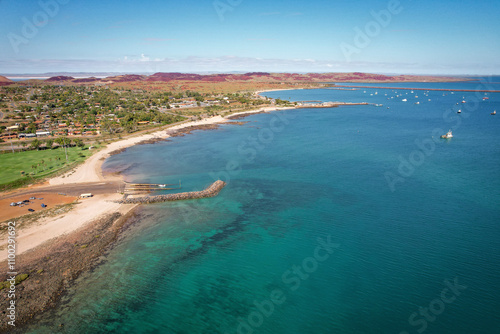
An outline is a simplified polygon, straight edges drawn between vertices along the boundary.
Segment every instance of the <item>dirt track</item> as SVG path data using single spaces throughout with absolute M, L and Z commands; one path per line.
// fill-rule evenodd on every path
M 79 196 L 84 193 L 101 194 L 106 194 L 115 193 L 123 190 L 125 184 L 121 181 L 107 181 L 102 182 L 92 182 L 68 184 L 49 186 L 35 187 L 0 196 L 0 199 L 4 199 L 21 196 L 25 196 L 37 193 L 48 193 L 63 194 L 69 196 Z

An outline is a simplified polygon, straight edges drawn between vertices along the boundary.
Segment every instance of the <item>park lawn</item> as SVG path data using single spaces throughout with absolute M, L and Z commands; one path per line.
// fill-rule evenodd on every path
M 83 149 L 79 147 L 71 147 L 67 148 L 68 162 L 66 160 L 64 148 L 58 146 L 58 148 L 42 150 L 33 150 L 21 152 L 9 153 L 0 155 L 0 186 L 23 178 L 29 175 L 35 178 L 42 178 L 50 175 L 72 164 L 83 161 L 95 152 L 95 150 Z M 20 172 L 24 170 L 24 175 Z M 42 165 L 42 159 L 44 162 Z

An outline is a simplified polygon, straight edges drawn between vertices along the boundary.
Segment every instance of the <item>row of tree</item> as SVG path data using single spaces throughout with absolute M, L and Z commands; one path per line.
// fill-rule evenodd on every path
M 41 146 L 45 144 L 45 148 L 50 149 L 54 144 L 54 143 L 58 145 L 60 147 L 68 147 L 73 146 L 82 147 L 82 149 L 85 145 L 82 139 L 78 138 L 71 139 L 69 138 L 63 137 L 59 137 L 55 139 L 40 140 L 38 139 L 33 140 L 30 144 L 30 148 L 38 150 L 42 147 Z M 25 143 L 22 144 L 25 145 Z

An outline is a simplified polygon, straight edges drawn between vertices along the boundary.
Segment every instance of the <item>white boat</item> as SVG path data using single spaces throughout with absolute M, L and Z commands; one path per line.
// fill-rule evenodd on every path
M 460 108 L 457 112 L 457 113 L 461 113 L 461 112 Z
M 491 115 L 496 115 L 496 110 L 492 112 Z
M 403 102 L 407 102 L 407 99 L 402 99 Z
M 442 139 L 449 139 L 453 137 L 452 132 L 450 129 L 446 134 L 441 136 Z
M 415 102 L 416 105 L 417 103 L 417 105 L 421 103 L 419 102 Z

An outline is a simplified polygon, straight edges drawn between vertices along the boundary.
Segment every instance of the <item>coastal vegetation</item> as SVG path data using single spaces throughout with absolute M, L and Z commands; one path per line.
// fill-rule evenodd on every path
M 19 274 L 15 277 L 14 284 L 14 285 L 18 285 L 19 284 L 28 278 L 30 276 L 27 274 Z M 4 282 L 0 282 L 0 290 L 3 290 L 4 288 L 8 288 L 11 286 L 11 282 L 9 281 L 2 281 Z

